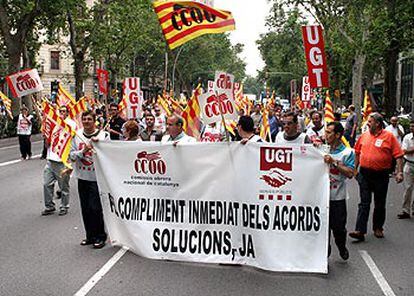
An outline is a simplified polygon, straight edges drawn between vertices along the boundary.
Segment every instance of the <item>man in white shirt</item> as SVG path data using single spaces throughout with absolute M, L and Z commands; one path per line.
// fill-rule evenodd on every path
M 55 212 L 55 204 L 53 201 L 54 185 L 57 181 L 59 189 L 59 197 L 61 198 L 59 216 L 62 216 L 67 214 L 69 207 L 69 189 L 70 173 L 63 173 L 65 166 L 59 156 L 51 150 L 50 145 L 47 149 L 47 161 L 43 173 L 43 188 L 45 209 L 40 213 L 44 216 L 52 214 Z M 74 129 L 76 129 L 76 123 L 68 117 L 68 110 L 66 106 L 61 106 L 59 109 L 59 115 L 64 121 Z M 52 133 L 59 133 L 58 126 Z
M 255 134 L 254 121 L 250 116 L 241 116 L 239 119 L 237 126 L 240 137 L 242 138 L 240 142 L 241 144 L 245 144 L 248 142 L 263 142 L 263 141 L 259 136 Z
M 32 122 L 33 116 L 29 115 L 29 111 L 27 107 L 23 106 L 20 111 L 22 111 L 21 112 L 18 117 L 17 128 L 17 132 L 22 160 L 29 159 L 30 159 L 32 155 L 31 146 L 31 141 L 30 139 L 32 131 Z
M 162 140 L 161 141 L 162 143 L 173 142 L 175 146 L 178 143 L 187 143 L 196 142 L 196 139 L 192 137 L 187 135 L 183 130 L 183 128 L 184 122 L 182 118 L 176 115 L 171 115 L 167 120 L 167 134 L 163 136 Z
M 385 130 L 392 132 L 397 139 L 400 144 L 402 143 L 402 139 L 404 136 L 404 131 L 403 127 L 399 124 L 398 123 L 398 117 L 394 116 L 392 118 L 391 116 L 390 122 L 391 124 L 386 127 Z
M 314 126 L 308 129 L 307 128 L 306 134 L 309 138 L 313 144 L 321 144 L 324 142 L 325 138 L 324 126 L 322 122 L 322 115 L 319 111 L 315 111 L 311 113 L 311 117 L 313 125 Z
M 154 126 L 155 130 L 156 130 L 162 133 L 165 133 L 166 129 L 166 116 L 163 114 L 162 113 L 159 105 L 155 105 L 154 108 L 155 121 Z
M 297 115 L 293 112 L 288 112 L 283 115 L 282 123 L 283 125 L 283 132 L 279 132 L 276 137 L 275 143 L 278 144 L 307 144 L 311 143 L 309 137 L 304 133 L 298 131 L 298 119 Z
M 410 219 L 410 211 L 414 216 L 414 205 L 412 202 L 412 194 L 414 183 L 414 119 L 410 123 L 410 133 L 405 136 L 402 142 L 402 148 L 404 155 L 405 164 L 403 169 L 404 179 L 403 183 L 405 190 L 403 197 L 403 202 L 401 214 L 397 214 L 399 219 Z

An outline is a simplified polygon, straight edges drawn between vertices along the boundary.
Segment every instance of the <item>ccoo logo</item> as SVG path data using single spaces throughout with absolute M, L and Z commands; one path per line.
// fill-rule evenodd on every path
M 142 174 L 150 174 L 154 175 L 155 174 L 164 175 L 166 172 L 167 167 L 165 162 L 161 157 L 160 153 L 158 151 L 151 153 L 146 152 L 148 151 L 142 151 L 138 153 L 137 154 L 137 158 L 134 163 L 134 168 L 137 173 Z

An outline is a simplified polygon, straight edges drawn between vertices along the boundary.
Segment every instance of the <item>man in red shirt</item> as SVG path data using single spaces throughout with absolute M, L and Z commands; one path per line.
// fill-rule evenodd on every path
M 358 212 L 355 231 L 349 233 L 349 236 L 359 241 L 363 241 L 367 232 L 367 226 L 369 215 L 372 193 L 374 194 L 374 201 L 373 224 L 374 235 L 378 238 L 384 237 L 383 229 L 386 213 L 386 201 L 389 179 L 389 175 L 392 171 L 392 161 L 396 158 L 397 166 L 396 182 L 399 183 L 403 181 L 402 164 L 402 160 L 403 152 L 398 141 L 392 133 L 383 129 L 384 125 L 382 116 L 378 113 L 372 113 L 368 120 L 369 131 L 365 132 L 358 140 L 355 146 L 355 169 L 359 168 L 359 172 L 356 177 L 360 188 L 360 202 L 358 206 Z

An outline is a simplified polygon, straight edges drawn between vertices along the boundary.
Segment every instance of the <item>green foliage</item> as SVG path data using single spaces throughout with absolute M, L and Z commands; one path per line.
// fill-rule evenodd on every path
M 285 11 L 282 6 L 275 4 L 273 7 L 272 12 L 267 21 L 267 25 L 270 27 L 270 32 L 261 36 L 257 43 L 265 64 L 264 70 L 259 73 L 259 77 L 267 82 L 267 86 L 272 90 L 276 90 L 279 93 L 287 94 L 290 79 L 299 79 L 306 74 L 306 65 L 302 43 L 301 27 L 304 23 L 303 17 L 298 9 L 294 9 L 290 11 Z

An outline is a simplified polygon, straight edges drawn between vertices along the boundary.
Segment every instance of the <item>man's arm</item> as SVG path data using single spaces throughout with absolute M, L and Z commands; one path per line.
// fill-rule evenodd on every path
M 397 173 L 395 178 L 397 183 L 401 183 L 403 180 L 403 161 L 402 157 L 400 157 L 396 159 L 396 163 Z

